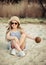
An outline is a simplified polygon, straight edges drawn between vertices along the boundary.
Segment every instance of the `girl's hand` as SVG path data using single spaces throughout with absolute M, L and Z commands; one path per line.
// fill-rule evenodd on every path
M 13 38 L 15 39 L 16 43 L 19 43 L 19 41 L 17 37 Z

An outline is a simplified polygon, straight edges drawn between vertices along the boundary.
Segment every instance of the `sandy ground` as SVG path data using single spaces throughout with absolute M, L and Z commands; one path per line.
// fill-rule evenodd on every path
M 10 55 L 10 51 L 8 50 L 7 49 L 7 45 L 8 43 L 5 39 L 6 28 L 7 30 L 6 26 L 8 25 L 4 23 L 0 23 L 0 65 L 46 65 L 46 25 L 42 24 L 22 24 L 20 25 L 24 28 L 25 32 L 33 37 L 39 36 L 43 39 L 42 40 L 38 45 L 35 41 L 28 39 L 26 39 L 26 45 L 27 43 L 26 48 L 28 50 L 25 50 L 26 56 L 24 57 L 19 57 L 16 55 L 14 56 Z

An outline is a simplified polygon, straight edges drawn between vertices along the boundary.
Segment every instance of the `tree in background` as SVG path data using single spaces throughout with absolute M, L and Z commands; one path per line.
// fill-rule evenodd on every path
M 44 1 L 46 4 L 46 0 L 42 1 L 44 0 L 39 0 L 39 2 L 43 10 L 42 18 L 43 17 L 44 17 L 46 13 L 46 7 L 45 9 L 46 5 L 45 7 L 43 4 Z

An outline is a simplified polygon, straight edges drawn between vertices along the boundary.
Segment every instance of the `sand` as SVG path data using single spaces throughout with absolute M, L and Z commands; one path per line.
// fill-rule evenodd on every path
M 3 23 L 0 23 L 0 65 L 46 65 L 46 25 L 44 24 L 22 24 L 20 25 L 24 28 L 25 32 L 33 37 L 40 36 L 42 39 L 42 41 L 38 44 L 34 41 L 30 39 L 27 38 L 26 41 L 26 50 L 25 51 L 26 55 L 23 57 L 17 57 L 19 56 L 15 55 L 16 56 L 10 55 L 10 50 L 7 49 L 7 45 L 8 43 L 5 38 L 6 29 L 8 28 L 6 28 L 7 24 Z

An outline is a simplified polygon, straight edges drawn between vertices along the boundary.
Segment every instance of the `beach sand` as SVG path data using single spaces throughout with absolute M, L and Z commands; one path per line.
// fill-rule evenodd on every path
M 6 29 L 8 28 L 6 28 L 7 24 L 5 23 L 0 23 L 0 65 L 46 65 L 46 25 L 44 24 L 22 24 L 20 25 L 24 28 L 25 32 L 33 37 L 40 36 L 42 39 L 40 43 L 38 45 L 34 40 L 26 39 L 26 50 L 25 51 L 26 55 L 23 57 L 17 57 L 19 56 L 15 55 L 16 56 L 10 55 L 10 50 L 7 49 L 7 45 L 8 43 L 5 38 Z

